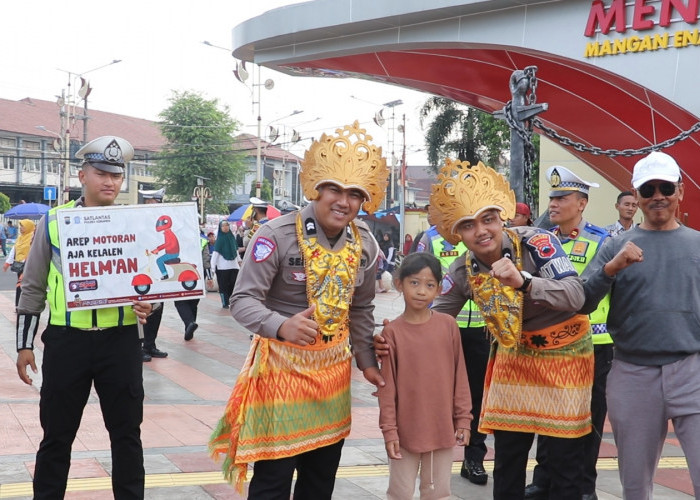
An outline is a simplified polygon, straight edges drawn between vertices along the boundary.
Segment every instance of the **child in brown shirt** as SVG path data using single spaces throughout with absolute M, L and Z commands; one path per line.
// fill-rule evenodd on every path
M 452 461 L 452 449 L 455 445 L 464 446 L 469 440 L 471 400 L 458 327 L 453 316 L 430 310 L 430 305 L 439 293 L 442 274 L 439 260 L 429 253 L 414 253 L 405 258 L 395 278 L 395 286 L 403 295 L 405 303 L 404 313 L 386 326 L 383 334 L 389 346 L 389 354 L 383 361 L 381 372 L 386 382 L 385 386 L 379 389 L 380 423 L 389 460 L 390 474 L 387 498 L 392 499 L 412 499 L 420 464 L 420 499 L 446 498 L 450 496 L 450 481 Z

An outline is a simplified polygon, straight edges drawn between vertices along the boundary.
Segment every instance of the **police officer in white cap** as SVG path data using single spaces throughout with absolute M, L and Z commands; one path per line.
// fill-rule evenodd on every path
M 268 207 L 268 203 L 261 199 L 256 197 L 251 197 L 250 202 L 252 206 L 252 212 L 250 218 L 247 222 L 248 230 L 244 233 L 243 240 L 243 246 L 246 247 L 262 224 L 268 223 L 267 211 Z
M 153 204 L 162 203 L 164 197 L 165 191 L 165 187 L 157 190 L 138 190 L 139 193 L 142 197 L 143 203 L 148 204 Z
M 551 186 L 549 197 L 549 216 L 552 223 L 556 224 L 551 230 L 556 234 L 575 269 L 580 275 L 592 260 L 609 234 L 604 228 L 591 224 L 584 219 L 583 213 L 587 205 L 590 187 L 600 187 L 597 183 L 584 180 L 564 166 L 552 166 L 547 169 L 546 176 Z M 580 438 L 584 450 L 583 467 L 582 500 L 596 499 L 595 488 L 597 474 L 596 465 L 607 408 L 605 399 L 606 379 L 612 362 L 613 352 L 612 340 L 608 332 L 606 323 L 609 306 L 609 296 L 600 301 L 599 308 L 589 315 L 593 336 L 595 364 L 591 406 L 593 433 Z M 546 454 L 546 447 L 540 444 L 545 437 L 538 437 L 537 458 L 538 463 L 533 474 L 533 482 L 525 488 L 525 499 L 549 498 L 550 470 Z
M 143 348 L 142 359 L 145 362 L 149 362 L 154 358 L 164 358 L 168 356 L 168 353 L 158 349 L 156 345 L 156 340 L 158 332 L 162 319 L 164 303 L 154 303 L 154 311 L 150 316 L 144 328 Z M 165 192 L 165 187 L 158 190 L 139 190 L 139 194 L 142 196 L 144 204 L 155 204 L 162 203 Z
M 44 434 L 37 454 L 33 485 L 35 499 L 64 498 L 71 457 L 71 449 L 93 384 L 100 400 L 105 426 L 109 433 L 112 452 L 112 487 L 115 498 L 144 498 L 143 450 L 140 435 L 140 427 L 143 416 L 143 387 L 141 349 L 137 323 L 145 323 L 152 309 L 151 304 L 136 301 L 130 306 L 112 307 L 89 310 L 67 311 L 64 294 L 64 276 L 59 259 L 52 259 L 62 251 L 58 236 L 58 211 L 63 208 L 108 206 L 113 204 L 122 187 L 125 166 L 134 157 L 134 148 L 124 138 L 105 136 L 94 140 L 82 147 L 75 156 L 84 160 L 79 175 L 84 195 L 80 198 L 50 210 L 38 224 L 23 278 L 23 290 L 18 307 L 17 332 L 17 368 L 20 379 L 28 384 L 32 384 L 27 368 L 37 373 L 33 348 L 41 313 L 48 302 L 50 309 L 48 324 L 41 337 L 44 345 L 40 405 L 40 419 Z

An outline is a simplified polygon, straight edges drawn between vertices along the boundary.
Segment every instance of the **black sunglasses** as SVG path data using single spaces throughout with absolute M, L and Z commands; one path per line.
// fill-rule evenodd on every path
M 657 185 L 646 183 L 639 187 L 638 190 L 639 193 L 642 198 L 651 198 L 656 191 L 657 186 L 662 196 L 670 196 L 674 194 L 676 190 L 676 184 L 669 182 L 663 182 Z

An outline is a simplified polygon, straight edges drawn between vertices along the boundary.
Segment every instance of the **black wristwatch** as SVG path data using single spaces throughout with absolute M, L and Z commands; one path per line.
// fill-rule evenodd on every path
M 524 280 L 523 283 L 517 290 L 522 292 L 526 292 L 532 281 L 533 276 L 529 273 L 526 271 L 520 271 L 520 273 Z

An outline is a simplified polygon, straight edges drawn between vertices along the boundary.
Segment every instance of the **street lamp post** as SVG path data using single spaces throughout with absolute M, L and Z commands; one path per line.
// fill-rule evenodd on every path
M 92 90 L 88 81 L 83 78 L 84 75 L 121 62 L 121 60 L 115 59 L 108 63 L 80 73 L 76 73 L 71 71 L 60 69 L 58 70 L 68 74 L 67 91 L 63 88 L 59 103 L 60 109 L 59 113 L 61 120 L 61 137 L 64 147 L 64 163 L 62 175 L 63 188 L 58 190 L 61 195 L 64 204 L 70 200 L 70 147 L 71 129 L 76 118 L 83 121 L 83 143 L 87 143 L 87 122 L 89 118 L 87 114 L 88 108 L 87 98 Z M 76 99 L 72 92 L 71 88 L 78 77 L 81 79 L 81 86 L 76 95 L 84 101 L 83 112 L 82 116 L 76 115 L 75 111 Z
M 402 134 L 402 153 L 401 168 L 400 181 L 401 185 L 400 198 L 400 243 L 402 246 L 405 239 L 405 215 L 406 193 L 406 125 L 406 117 L 403 113 L 402 119 L 402 123 L 399 127 L 399 130 Z
M 390 201 L 393 203 L 395 196 L 395 183 L 396 185 L 395 175 L 396 159 L 394 147 L 395 147 L 395 107 L 404 103 L 399 99 L 394 101 L 386 102 L 383 106 L 391 109 L 392 113 L 391 118 L 390 136 L 391 146 L 391 167 L 390 184 L 391 182 L 390 191 Z
M 261 136 L 261 87 L 263 86 L 268 90 L 274 89 L 274 81 L 271 79 L 266 79 L 264 83 L 260 83 L 260 65 L 257 66 L 258 74 L 257 83 L 253 82 L 253 89 L 257 88 L 257 101 L 253 100 L 253 105 L 257 105 L 257 145 L 256 168 L 256 197 L 261 198 L 261 187 L 264 180 L 264 173 L 262 168 L 261 155 L 261 145 L 262 141 Z M 244 79 L 240 81 L 244 83 Z
M 42 125 L 36 125 L 35 128 L 52 134 L 57 137 L 54 140 L 53 147 L 54 151 L 60 152 L 65 156 L 64 137 L 60 134 L 47 128 L 46 126 Z M 62 193 L 61 189 L 62 183 L 61 175 L 65 167 L 63 169 L 59 168 L 58 170 L 59 176 L 57 180 L 57 188 L 56 197 L 54 201 L 57 205 L 62 201 Z M 63 158 L 62 161 L 66 161 Z
M 199 208 L 200 224 L 204 222 L 204 216 L 205 202 L 207 199 L 211 199 L 211 192 L 209 188 L 205 186 L 205 181 L 210 179 L 205 177 L 199 176 L 195 176 L 197 180 L 197 184 L 193 191 L 193 199 L 198 201 Z

